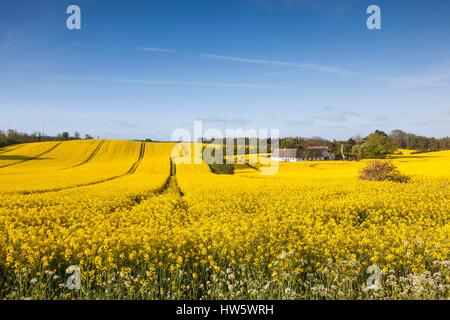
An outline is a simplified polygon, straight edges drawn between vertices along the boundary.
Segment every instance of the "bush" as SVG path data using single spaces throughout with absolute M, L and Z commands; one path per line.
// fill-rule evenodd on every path
M 391 181 L 396 182 L 405 183 L 409 181 L 410 177 L 406 176 L 407 175 L 402 175 L 395 165 L 390 161 L 370 161 L 366 167 L 361 170 L 360 175 L 360 179 L 372 181 Z
M 234 165 L 232 164 L 211 164 L 209 165 L 212 172 L 216 174 L 234 174 Z

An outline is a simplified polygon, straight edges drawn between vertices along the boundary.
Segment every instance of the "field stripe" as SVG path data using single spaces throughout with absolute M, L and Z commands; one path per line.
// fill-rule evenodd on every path
M 250 168 L 259 172 L 258 168 L 254 167 L 254 166 L 247 162 L 246 161 L 245 165 Z
M 3 168 L 12 166 L 20 164 L 26 162 L 38 159 L 40 157 L 52 151 L 64 142 L 59 142 L 46 151 L 42 153 L 28 159 L 21 160 L 13 163 L 0 166 L 0 168 Z
M 145 154 L 145 142 L 142 142 L 141 144 L 139 157 L 137 161 L 134 163 L 130 169 L 126 174 L 131 174 L 135 173 L 135 172 L 139 166 L 143 159 Z
M 24 146 L 24 144 L 21 145 L 16 147 L 9 150 L 3 151 L 0 152 L 0 154 L 2 154 L 6 153 L 11 152 L 20 148 Z
M 91 182 L 70 186 L 53 189 L 46 189 L 34 191 L 12 192 L 8 194 L 20 194 L 24 195 L 44 193 L 55 192 L 87 186 L 94 185 L 110 181 L 129 175 L 134 174 L 143 160 L 145 153 L 145 142 L 142 142 L 140 148 L 140 153 L 138 158 L 133 164 L 128 171 L 122 174 L 99 180 Z
M 97 154 L 103 145 L 104 145 L 105 141 L 103 139 L 95 148 L 91 154 L 87 159 L 80 163 L 71 167 L 72 168 L 78 167 L 83 165 L 91 161 Z

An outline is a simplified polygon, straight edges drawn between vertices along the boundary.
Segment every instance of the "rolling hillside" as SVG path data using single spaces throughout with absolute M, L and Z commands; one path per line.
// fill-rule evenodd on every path
M 273 176 L 260 175 L 261 164 L 253 166 L 237 165 L 233 175 L 214 175 L 206 164 L 178 164 L 172 168 L 170 157 L 174 144 L 92 140 L 28 144 L 0 149 L 0 282 L 0 297 L 142 299 L 259 299 L 350 298 L 411 299 L 448 298 L 450 293 L 448 285 L 450 248 L 450 151 L 397 156 L 393 160 L 401 172 L 412 176 L 408 183 L 362 181 L 358 179 L 358 171 L 366 165 L 365 161 L 324 161 L 280 164 L 279 173 Z M 366 290 L 367 267 L 376 264 L 389 279 L 381 291 Z M 76 264 L 82 271 L 83 291 L 71 292 L 64 288 L 65 268 Z

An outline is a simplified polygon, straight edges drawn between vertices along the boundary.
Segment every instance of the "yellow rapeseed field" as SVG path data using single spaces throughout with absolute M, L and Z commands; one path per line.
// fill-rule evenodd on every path
M 401 172 L 412 176 L 409 183 L 360 181 L 357 173 L 366 163 L 345 161 L 281 163 L 278 174 L 271 176 L 260 175 L 261 165 L 236 165 L 234 175 L 215 175 L 206 164 L 171 164 L 170 155 L 175 144 L 93 140 L 28 144 L 0 149 L 0 298 L 56 298 L 231 299 L 324 299 L 374 298 L 381 299 L 409 299 L 450 298 L 450 151 L 394 156 L 392 160 Z M 66 267 L 77 265 L 81 271 L 81 290 L 70 290 L 66 286 Z M 380 266 L 381 287 L 374 289 L 368 286 L 366 269 L 372 265 Z

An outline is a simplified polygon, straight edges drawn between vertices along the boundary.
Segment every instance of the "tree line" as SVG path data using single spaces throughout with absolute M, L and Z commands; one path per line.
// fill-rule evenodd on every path
M 450 149 L 450 137 L 438 138 L 421 136 L 406 132 L 397 129 L 387 134 L 383 131 L 377 130 L 365 137 L 355 136 L 347 140 L 329 140 L 318 137 L 307 138 L 301 137 L 286 137 L 277 139 L 280 148 L 298 148 L 306 150 L 309 147 L 324 146 L 335 155 L 336 159 L 353 160 L 370 158 L 375 159 L 381 159 L 401 148 L 413 150 L 417 153 Z M 55 136 L 43 135 L 39 132 L 35 132 L 30 134 L 10 129 L 6 131 L 0 130 L 0 146 L 24 143 L 48 141 L 82 140 L 80 132 L 75 132 L 71 135 L 66 131 Z M 261 145 L 258 138 L 234 138 L 234 154 L 242 152 L 249 153 L 249 145 Z M 203 142 L 226 143 L 225 139 L 207 139 L 203 138 Z M 267 148 L 264 152 L 271 153 L 271 148 L 272 142 L 270 138 L 265 141 Z M 92 135 L 86 134 L 83 139 L 93 139 Z
M 405 132 L 397 129 L 398 130 L 393 130 L 390 134 L 397 146 L 400 148 L 415 150 L 420 151 L 434 151 L 441 150 L 450 149 L 450 137 L 439 138 L 419 136 L 414 134 Z
M 318 137 L 307 138 L 301 137 L 284 137 L 278 139 L 278 144 L 280 148 L 296 148 L 306 150 L 310 147 L 322 146 L 328 148 L 329 151 L 334 154 L 336 159 L 352 160 L 365 159 L 381 159 L 385 158 L 389 155 L 395 153 L 398 148 L 414 150 L 414 153 L 429 152 L 450 149 L 450 137 L 439 138 L 419 136 L 399 130 L 394 130 L 388 134 L 383 131 L 375 130 L 374 132 L 365 137 L 355 136 L 346 140 L 329 140 Z M 241 152 L 249 153 L 249 145 L 259 145 L 260 140 L 256 138 L 234 138 L 234 154 Z M 266 152 L 271 153 L 272 142 L 270 138 L 264 141 L 268 150 L 253 150 L 253 152 Z M 210 143 L 217 143 L 225 145 L 227 139 L 207 139 L 203 138 L 203 142 Z M 224 145 L 224 155 L 226 153 Z
M 34 132 L 30 134 L 18 131 L 11 129 L 4 131 L 0 129 L 0 146 L 5 146 L 15 144 L 48 141 L 54 141 L 77 140 L 81 140 L 82 138 L 80 133 L 76 131 L 71 135 L 67 131 L 57 134 L 56 136 L 44 135 L 38 132 Z M 87 134 L 84 137 L 86 140 L 94 138 L 91 135 Z
M 279 144 L 281 148 L 298 148 L 305 149 L 311 146 L 324 146 L 328 148 L 330 152 L 335 154 L 336 159 L 356 160 L 359 159 L 385 159 L 387 155 L 395 153 L 398 148 L 414 150 L 415 153 L 428 152 L 450 149 L 450 137 L 437 138 L 420 136 L 397 129 L 388 134 L 382 131 L 377 130 L 365 137 L 355 136 L 347 140 L 335 140 L 331 141 L 320 138 L 312 138 L 290 137 L 280 139 Z

